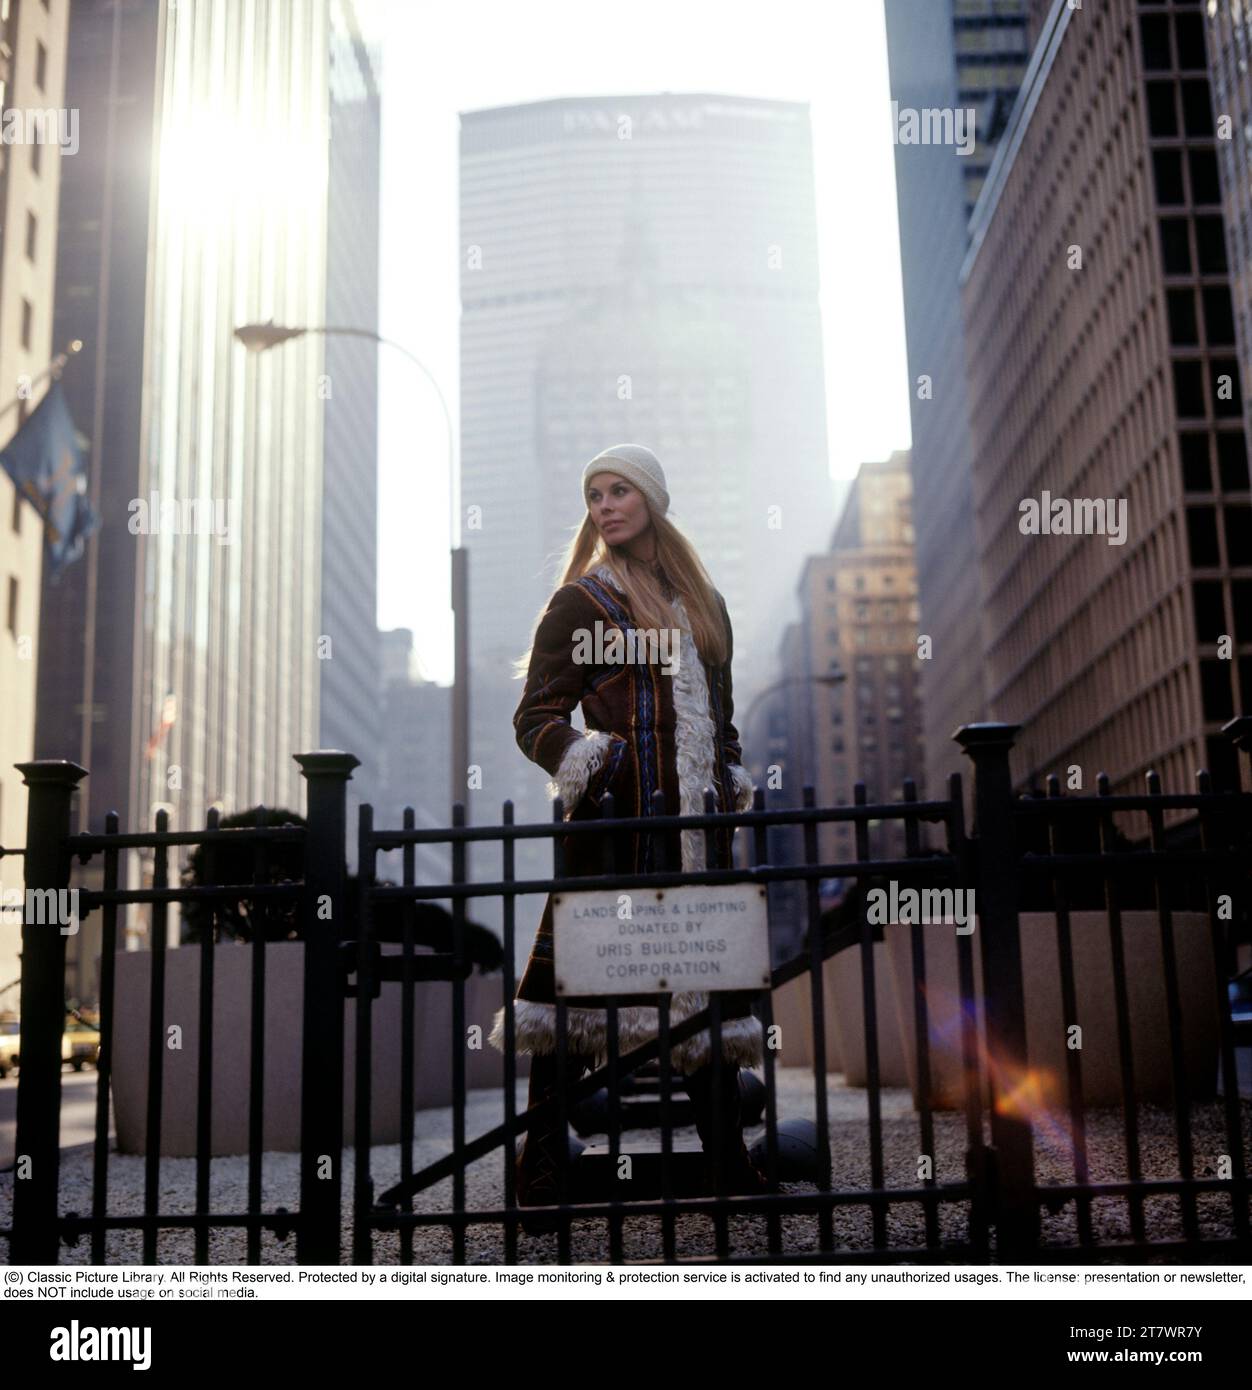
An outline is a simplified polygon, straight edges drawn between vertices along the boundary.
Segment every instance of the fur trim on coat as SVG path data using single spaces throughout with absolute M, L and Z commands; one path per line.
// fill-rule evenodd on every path
M 563 754 L 555 778 L 547 784 L 548 793 L 554 799 L 559 797 L 567 810 L 576 805 L 586 790 L 591 777 L 603 764 L 604 757 L 612 746 L 612 735 L 602 731 L 589 731 L 578 740 L 572 741 Z
M 555 1005 L 519 999 L 514 1004 L 516 1051 L 520 1054 L 552 1054 L 555 1050 Z M 597 1068 L 607 1062 L 606 1011 L 570 1006 L 566 1008 L 568 1046 L 572 1052 L 594 1057 Z M 759 1066 L 763 1056 L 763 1031 L 758 1017 L 724 1020 L 721 1030 L 723 1058 L 744 1067 Z M 618 1008 L 619 1056 L 658 1036 L 658 1019 L 656 1006 L 629 1006 Z M 710 1034 L 706 1029 L 671 1049 L 671 1063 L 674 1069 L 687 1075 L 708 1062 L 711 1055 Z M 709 999 L 704 992 L 680 992 L 671 997 L 670 1020 L 671 1028 L 705 1008 Z M 502 1052 L 504 1047 L 504 1009 L 497 1012 L 489 1042 Z

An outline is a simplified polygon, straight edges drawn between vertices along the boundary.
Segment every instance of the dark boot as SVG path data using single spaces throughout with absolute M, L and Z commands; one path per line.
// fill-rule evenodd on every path
M 721 1071 L 721 1102 L 720 1129 L 714 1130 L 712 1064 L 708 1063 L 683 1078 L 685 1088 L 692 1102 L 696 1125 L 706 1157 L 708 1191 L 714 1192 L 713 1154 L 716 1149 L 720 1154 L 727 1195 L 742 1195 L 769 1192 L 768 1180 L 752 1162 L 744 1142 L 738 1064 L 723 1061 Z
M 566 1139 L 558 1128 L 556 1111 L 533 1123 L 523 1138 L 523 1144 L 515 1162 L 517 1201 L 519 1206 L 553 1205 L 559 1200 L 559 1152 Z M 528 1108 L 533 1108 L 557 1094 L 557 1060 L 553 1054 L 537 1054 L 532 1057 L 528 1093 Z M 553 1214 L 542 1213 L 522 1218 L 520 1225 L 529 1234 L 544 1234 L 558 1229 L 559 1221 Z M 584 1075 L 589 1060 L 567 1053 L 567 1084 L 572 1084 Z

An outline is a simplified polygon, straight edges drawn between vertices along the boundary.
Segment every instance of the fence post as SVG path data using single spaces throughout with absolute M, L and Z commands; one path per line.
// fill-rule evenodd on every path
M 1252 761 L 1252 715 L 1242 715 L 1231 720 L 1222 727 L 1222 734 L 1229 739 L 1235 748 L 1246 755 Z M 1236 780 L 1236 790 L 1242 790 L 1243 782 L 1242 767 L 1238 758 L 1236 758 L 1235 776 Z
M 302 1264 L 337 1264 L 341 1261 L 344 1046 L 344 995 L 339 943 L 348 936 L 346 848 L 346 783 L 359 760 L 351 753 L 325 750 L 293 755 L 307 781 L 303 914 L 304 972 L 301 1095 L 301 1191 L 296 1260 Z
M 58 1255 L 59 1130 L 65 997 L 64 983 L 66 943 L 57 911 L 44 912 L 47 898 L 30 896 L 52 890 L 59 905 L 61 891 L 69 888 L 71 858 L 67 843 L 71 828 L 71 800 L 77 783 L 88 774 L 81 766 L 67 760 L 40 760 L 15 764 L 29 790 L 26 833 L 20 994 L 21 1044 L 17 1097 L 12 1257 L 13 1264 L 56 1264 Z
M 1018 864 L 1009 753 L 1020 725 L 978 722 L 960 727 L 954 736 L 974 764 L 974 812 L 976 833 L 976 910 L 981 929 L 986 1056 L 991 1102 L 991 1130 L 995 1186 L 993 1211 L 997 1227 L 997 1256 L 1012 1261 L 1027 1260 L 1038 1245 L 1039 1219 L 1035 1196 L 1026 1032 L 1017 893 Z

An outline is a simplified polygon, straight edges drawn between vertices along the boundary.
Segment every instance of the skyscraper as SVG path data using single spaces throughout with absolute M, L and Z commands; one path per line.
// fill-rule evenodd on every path
M 547 817 L 542 775 L 525 767 L 510 721 L 521 691 L 508 666 L 527 646 L 533 623 L 558 579 L 554 562 L 585 513 L 579 482 L 585 462 L 611 444 L 632 440 L 653 447 L 668 472 L 672 517 L 692 536 L 736 622 L 736 701 L 747 701 L 766 676 L 793 605 L 797 558 L 824 543 L 833 519 L 826 442 L 812 153 L 805 105 L 696 94 L 562 99 L 463 114 L 461 122 L 463 540 L 470 552 L 473 694 L 471 761 L 483 768 L 483 818 L 496 819 L 505 796 L 517 798 L 520 816 Z
M 91 443 L 90 475 L 103 525 L 90 540 L 83 561 L 68 568 L 57 584 L 43 587 L 36 735 L 37 757 L 79 760 L 91 774 L 80 785 L 75 829 L 101 831 L 109 810 L 129 829 L 135 596 L 137 584 L 136 542 L 126 525 L 137 486 L 142 401 L 145 304 L 152 184 L 153 130 L 160 5 L 158 0 L 84 0 L 73 7 L 69 24 L 66 87 L 68 105 L 80 112 L 80 151 L 63 169 L 56 289 L 56 340 L 81 339 L 82 350 L 62 380 L 68 404 Z
M 180 828 L 199 823 L 208 804 L 301 806 L 302 780 L 291 753 L 314 746 L 319 732 L 320 541 L 323 411 L 316 384 L 325 374 L 324 340 L 311 335 L 249 358 L 231 336 L 239 322 L 325 324 L 328 166 L 328 20 L 325 0 L 265 4 L 266 23 L 246 24 L 243 11 L 226 10 L 211 24 L 206 6 L 185 3 L 164 10 L 159 79 L 157 163 L 145 363 L 145 412 L 137 495 L 152 507 L 138 529 L 142 605 L 137 643 L 136 712 L 131 748 L 134 814 L 146 821 L 163 805 Z M 188 503 L 210 500 L 213 518 L 190 518 Z M 160 509 L 182 509 L 171 527 Z
M 68 0 L 48 0 L 45 4 L 0 5 L 0 105 L 5 111 L 6 137 L 0 148 L 0 444 L 6 445 L 46 394 L 50 361 L 64 346 L 54 335 L 53 299 L 59 189 L 62 167 L 75 161 L 64 158 L 83 133 L 77 123 L 61 125 L 65 73 Z M 6 471 L 0 467 L 0 609 L 4 626 L 0 633 L 0 845 L 24 846 L 27 791 L 13 764 L 35 757 L 37 672 L 40 658 L 40 598 L 45 555 L 43 522 L 33 503 L 21 497 Z M 19 915 L 5 912 L 0 920 L 0 991 L 17 977 L 21 929 Z M 21 859 L 0 860 L 0 876 L 7 890 L 21 886 Z M 16 990 L 0 997 L 0 1008 L 16 1006 Z
M 1004 150 L 981 195 L 963 275 L 978 552 L 985 598 L 984 653 L 991 715 L 1024 726 L 1013 755 L 1018 783 L 1078 768 L 1085 790 L 1106 770 L 1118 789 L 1139 789 L 1147 769 L 1159 772 L 1167 790 L 1191 789 L 1195 768 L 1207 765 L 1219 787 L 1234 777 L 1234 752 L 1219 734 L 1223 722 L 1252 703 L 1252 498 L 1206 49 L 1203 13 L 1199 4 L 1111 2 L 1077 11 L 1058 3 L 1049 14 Z
M 897 451 L 884 461 L 864 462 L 853 481 L 827 548 L 806 558 L 797 586 L 801 619 L 784 633 L 778 648 L 779 681 L 745 716 L 746 762 L 758 786 L 765 788 L 768 809 L 801 806 L 803 786 L 812 785 L 819 807 L 851 803 L 856 782 L 864 782 L 869 802 L 900 800 L 905 778 L 912 777 L 922 798 L 927 794 L 920 754 L 923 739 L 917 642 L 918 616 L 910 472 L 907 451 Z M 799 949 L 806 920 L 805 894 L 798 883 L 777 883 L 769 890 L 777 946 L 783 958 Z M 856 859 L 856 833 L 850 824 L 823 823 L 816 829 L 818 858 L 823 862 Z M 904 855 L 906 843 L 901 823 L 869 821 L 869 854 L 889 858 Z M 802 863 L 805 843 L 798 827 L 775 827 L 770 830 L 769 863 Z
M 261 800 L 300 808 L 304 792 L 291 752 L 343 741 L 364 760 L 350 786 L 357 799 L 376 787 L 378 756 L 358 735 L 373 736 L 378 698 L 375 646 L 376 384 L 373 344 L 313 336 L 251 361 L 230 336 L 239 322 L 272 316 L 295 326 L 322 327 L 327 317 L 369 331 L 377 320 L 378 97 L 376 67 L 357 22 L 360 0 L 310 0 L 278 6 L 253 81 L 214 92 L 212 71 L 251 37 L 241 21 L 209 26 L 207 4 L 163 8 L 154 0 L 84 0 L 73 8 L 69 39 L 68 103 L 82 112 L 82 156 L 66 164 L 56 296 L 57 336 L 85 342 L 63 383 L 75 416 L 92 441 L 92 477 L 103 522 L 84 561 L 43 593 L 37 756 L 78 758 L 91 772 L 80 790 L 78 825 L 98 832 L 112 809 L 124 829 L 151 823 L 154 807 L 166 804 L 176 824 L 199 824 L 210 802 L 231 814 Z M 229 537 L 178 530 L 178 508 L 218 504 Z M 100 920 L 92 917 L 71 946 L 89 965 Z M 275 118 L 265 105 L 292 73 L 292 102 Z
M 807 678 L 840 670 L 846 678 L 839 686 L 807 691 L 813 707 L 808 780 L 814 784 L 819 805 L 851 802 L 853 784 L 864 781 L 869 802 L 900 799 L 904 778 L 913 777 L 922 796 L 926 792 L 918 754 L 922 738 L 920 663 L 917 658 L 918 614 L 910 473 L 907 452 L 897 451 L 884 461 L 866 462 L 859 470 L 826 553 L 811 557 L 803 570 L 801 602 L 808 645 L 802 675 Z M 832 859 L 856 858 L 853 826 L 820 826 L 819 848 Z M 905 848 L 902 823 L 870 826 L 870 853 L 881 858 L 902 855 Z
M 1239 358 L 1244 380 L 1252 379 L 1252 77 L 1248 65 L 1252 54 L 1252 14 L 1242 0 L 1208 0 L 1204 7 L 1213 110 L 1218 123 L 1216 148 L 1221 179 L 1230 271 L 1230 284 Z M 1184 84 L 1185 113 L 1194 119 L 1194 109 L 1202 99 L 1193 82 Z M 1252 402 L 1244 398 L 1245 431 L 1252 430 Z
M 922 665 L 926 779 L 932 787 L 941 787 L 947 774 L 961 769 L 962 755 L 950 736 L 957 726 L 982 717 L 985 699 L 980 661 L 969 658 L 980 642 L 978 570 L 968 561 L 974 542 L 967 387 L 959 273 L 968 245 L 968 219 L 992 163 L 1028 59 L 1027 0 L 885 0 L 891 93 L 900 113 L 968 113 L 973 122 L 973 146 L 896 140 L 895 157 L 911 410 L 913 488 L 917 529 L 916 552 L 922 631 L 932 639 L 932 656 Z
M 329 639 L 331 657 L 320 661 L 320 747 L 350 750 L 362 761 L 348 783 L 349 860 L 354 866 L 356 813 L 360 803 L 375 801 L 383 785 L 382 749 L 379 739 L 379 715 L 382 699 L 377 611 L 378 347 L 359 337 L 330 335 L 325 340 L 326 382 L 321 556 L 322 610 L 320 634 Z M 327 324 L 377 332 L 379 299 L 379 119 L 378 54 L 367 47 L 353 0 L 330 0 L 330 119 L 326 301 Z

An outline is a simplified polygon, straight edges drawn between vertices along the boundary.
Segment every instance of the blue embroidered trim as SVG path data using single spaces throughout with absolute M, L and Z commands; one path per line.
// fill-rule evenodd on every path
M 652 815 L 652 794 L 659 783 L 659 775 L 655 721 L 655 706 L 650 674 L 646 669 L 632 675 L 635 703 L 635 730 L 640 771 L 641 815 Z M 628 613 L 605 584 L 587 574 L 577 581 L 595 599 L 625 635 L 635 627 Z M 652 853 L 651 836 L 646 836 L 641 871 L 646 872 L 652 868 Z
M 706 664 L 706 673 L 710 690 L 715 736 L 715 760 L 718 778 L 727 810 L 735 810 L 735 797 L 732 783 L 728 775 L 723 738 L 723 724 L 720 685 L 720 670 Z M 722 862 L 718 867 L 729 867 L 731 862 L 730 851 L 732 832 L 720 828 L 716 835 L 718 855 Z

